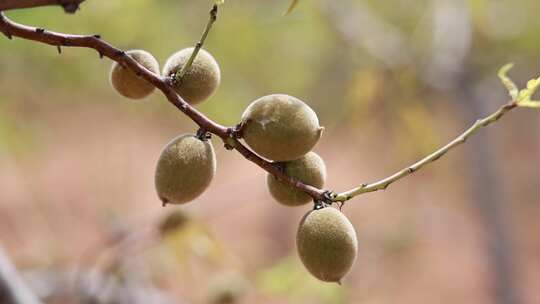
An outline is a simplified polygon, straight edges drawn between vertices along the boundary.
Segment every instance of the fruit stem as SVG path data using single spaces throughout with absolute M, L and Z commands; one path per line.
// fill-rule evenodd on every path
M 212 135 L 207 130 L 203 128 L 199 128 L 197 131 L 196 136 L 199 140 L 204 141 L 210 140 Z
M 181 70 L 176 73 L 173 77 L 173 83 L 181 84 L 184 76 L 191 67 L 196 57 L 200 50 L 203 46 L 206 39 L 213 25 L 217 19 L 218 9 L 218 5 L 215 3 L 210 11 L 210 17 L 203 33 L 200 40 L 196 44 L 190 57 L 184 66 L 182 66 Z

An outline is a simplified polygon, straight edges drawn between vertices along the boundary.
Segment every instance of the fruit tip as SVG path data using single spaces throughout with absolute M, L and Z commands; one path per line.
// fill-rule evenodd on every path
M 168 203 L 168 200 L 166 199 L 161 199 L 162 203 L 162 207 L 166 207 Z

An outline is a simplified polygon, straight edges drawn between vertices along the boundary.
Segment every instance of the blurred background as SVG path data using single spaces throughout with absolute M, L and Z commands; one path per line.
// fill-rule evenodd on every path
M 295 233 L 299 220 L 311 207 L 286 208 L 273 201 L 266 189 L 265 172 L 213 139 L 218 157 L 218 172 L 209 190 L 190 205 L 162 208 L 153 187 L 154 167 L 162 147 L 178 134 L 195 131 L 197 127 L 156 92 L 144 101 L 131 101 L 120 96 L 107 84 L 111 62 L 91 50 L 66 48 L 58 55 L 56 48 L 15 38 L 11 40 L 0 38 L 0 243 L 32 290 L 46 303 L 534 303 L 540 302 L 540 183 L 538 161 L 540 150 L 540 111 L 517 109 L 432 165 L 392 185 L 387 191 L 364 195 L 348 202 L 343 210 L 355 226 L 359 241 L 359 257 L 342 286 L 318 282 L 305 271 L 295 251 Z M 245 107 L 256 98 L 273 93 L 288 93 L 309 103 L 327 130 L 315 150 L 326 160 L 329 176 L 326 188 L 341 191 L 388 176 L 451 140 L 478 118 L 490 114 L 509 99 L 495 74 L 507 62 L 517 63 L 511 74 L 520 85 L 540 74 L 540 23 L 537 0 L 389 0 L 303 0 L 291 15 L 283 17 L 288 1 L 227 0 L 205 46 L 217 58 L 222 70 L 222 83 L 217 94 L 198 108 L 220 124 L 236 125 Z M 6 14 L 15 21 L 61 32 L 102 35 L 104 39 L 123 49 L 141 48 L 154 54 L 161 64 L 175 51 L 194 45 L 206 24 L 211 1 L 163 0 L 100 1 L 87 0 L 74 17 L 55 7 L 13 11 Z

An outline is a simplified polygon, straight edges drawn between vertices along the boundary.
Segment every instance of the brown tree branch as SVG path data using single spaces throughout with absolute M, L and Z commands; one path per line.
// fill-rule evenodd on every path
M 280 180 L 308 194 L 315 200 L 321 201 L 328 200 L 326 191 L 305 184 L 285 174 L 274 164 L 261 158 L 241 143 L 235 136 L 235 128 L 228 128 L 213 121 L 187 103 L 176 92 L 171 84 L 171 79 L 153 73 L 127 55 L 124 51 L 113 46 L 105 41 L 98 35 L 75 35 L 59 33 L 16 23 L 7 18 L 4 13 L 0 12 L 0 31 L 9 38 L 17 37 L 58 47 L 77 47 L 95 49 L 101 57 L 105 56 L 128 68 L 138 75 L 152 84 L 162 92 L 168 100 L 172 104 L 195 122 L 200 128 L 221 138 L 229 148 L 237 150 L 243 156 Z
M 48 31 L 42 28 L 36 28 L 16 23 L 10 20 L 0 10 L 0 31 L 10 39 L 14 36 L 55 46 L 61 51 L 61 47 L 77 47 L 95 49 L 101 57 L 105 56 L 121 64 L 152 84 L 161 91 L 170 102 L 198 125 L 202 131 L 208 132 L 216 135 L 222 139 L 228 149 L 235 149 L 243 156 L 280 180 L 308 194 L 316 201 L 329 203 L 336 202 L 344 202 L 358 195 L 384 189 L 390 184 L 417 171 L 425 165 L 438 159 L 447 152 L 463 142 L 462 137 L 466 138 L 478 131 L 478 129 L 494 122 L 507 112 L 518 105 L 514 103 L 504 106 L 490 116 L 478 121 L 469 129 L 455 140 L 411 166 L 391 176 L 371 184 L 363 184 L 359 187 L 339 194 L 313 187 L 288 176 L 272 163 L 260 157 L 240 142 L 237 136 L 239 132 L 237 128 L 228 128 L 213 121 L 187 103 L 177 94 L 172 85 L 172 77 L 165 78 L 151 72 L 130 57 L 123 51 L 102 40 L 99 35 L 73 35 Z M 529 104 L 521 104 L 518 106 L 533 106 Z M 538 107 L 535 103 L 534 107 Z
M 0 11 L 10 10 L 15 9 L 30 8 L 44 6 L 58 5 L 62 6 L 67 13 L 75 13 L 79 9 L 79 5 L 86 0 L 0 0 Z

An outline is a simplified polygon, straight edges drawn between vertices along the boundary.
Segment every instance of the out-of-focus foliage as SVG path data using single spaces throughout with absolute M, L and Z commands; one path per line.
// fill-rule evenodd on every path
M 317 303 L 334 304 L 346 303 L 345 300 L 343 290 L 338 284 L 322 284 L 308 273 L 295 255 L 284 258 L 268 269 L 262 270 L 258 278 L 258 285 L 262 292 L 270 296 L 276 296 L 285 297 L 289 302 L 293 303 L 299 301 L 317 301 Z
M 299 1 L 300 0 L 292 0 L 285 14 L 286 15 L 290 14 L 295 8 L 298 5 Z
M 525 299 L 538 300 L 539 273 L 538 228 L 540 178 L 534 169 L 540 150 L 540 121 L 535 111 L 517 111 L 478 135 L 491 138 L 496 177 L 505 179 L 499 188 L 474 186 L 477 176 L 468 171 L 482 167 L 463 158 L 464 147 L 385 192 L 363 196 L 345 205 L 345 212 L 357 229 L 360 249 L 358 260 L 341 287 L 318 282 L 302 267 L 294 248 L 295 228 L 308 208 L 287 209 L 272 201 L 265 188 L 264 173 L 238 155 L 224 150 L 219 140 L 213 139 L 219 163 L 215 180 L 203 197 L 185 206 L 189 220 L 162 222 L 169 209 L 162 209 L 153 186 L 154 168 L 161 148 L 176 135 L 197 130 L 195 125 L 157 93 L 138 103 L 120 97 L 107 83 L 111 62 L 91 50 L 64 47 L 60 56 L 55 47 L 1 36 L 0 41 L 0 239 L 21 268 L 60 268 L 83 264 L 82 269 L 101 268 L 111 260 L 120 264 L 111 275 L 116 286 L 137 280 L 136 286 L 153 286 L 172 294 L 177 303 L 203 303 L 209 299 L 212 277 L 234 268 L 247 282 L 240 303 L 460 303 L 464 301 L 490 303 L 485 239 L 490 238 L 470 206 L 476 202 L 472 194 L 502 190 L 516 240 L 516 268 L 522 272 L 516 279 Z M 386 176 L 449 140 L 478 117 L 471 115 L 474 104 L 486 114 L 510 99 L 497 78 L 497 69 L 506 62 L 516 62 L 512 75 L 516 88 L 526 88 L 526 81 L 540 73 L 540 23 L 537 0 L 388 0 L 302 0 L 289 15 L 282 16 L 290 1 L 236 0 L 220 4 L 218 19 L 205 44 L 220 64 L 223 80 L 215 96 L 197 108 L 221 124 L 234 126 L 249 103 L 265 94 L 284 93 L 303 99 L 316 111 L 326 132 L 315 151 L 324 158 L 329 170 L 327 187 L 338 192 Z M 216 1 L 158 0 L 103 1 L 87 0 L 75 15 L 67 15 L 58 6 L 6 12 L 16 22 L 74 34 L 100 34 L 106 40 L 123 49 L 143 49 L 152 53 L 162 65 L 173 52 L 196 44 L 207 22 L 209 10 Z M 123 223 L 129 235 L 127 243 L 119 246 L 110 235 L 111 217 Z M 167 232 L 148 241 L 136 238 L 149 222 Z M 473 149 L 479 145 L 475 138 L 466 144 Z M 529 93 L 538 86 L 537 82 L 529 84 Z

